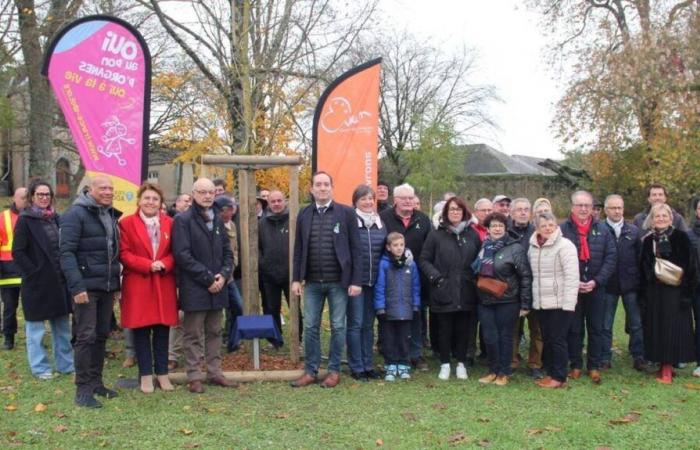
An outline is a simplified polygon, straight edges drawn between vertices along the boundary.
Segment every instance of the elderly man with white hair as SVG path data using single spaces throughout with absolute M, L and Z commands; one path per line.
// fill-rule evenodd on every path
M 484 221 L 488 215 L 493 212 L 493 203 L 488 198 L 481 198 L 475 202 L 471 227 L 477 232 L 482 243 L 488 234 L 488 229 L 484 225 Z
M 426 214 L 414 208 L 415 191 L 411 185 L 405 183 L 395 187 L 393 191 L 394 208 L 381 212 L 380 217 L 387 228 L 387 233 L 398 232 L 404 236 L 406 246 L 412 253 L 415 259 L 419 257 L 424 243 L 432 227 L 431 220 Z M 412 365 L 419 370 L 428 370 L 427 364 L 422 356 L 422 348 L 424 324 L 425 309 L 413 319 L 411 330 L 410 356 Z M 425 288 L 428 284 L 422 281 L 421 298 L 427 299 Z

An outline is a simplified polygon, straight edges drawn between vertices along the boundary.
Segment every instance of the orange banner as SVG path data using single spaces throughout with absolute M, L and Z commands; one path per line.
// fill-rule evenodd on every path
M 315 111 L 313 132 L 313 171 L 326 171 L 333 177 L 334 200 L 350 205 L 353 192 L 358 185 L 365 184 L 376 190 L 377 172 L 379 117 L 379 94 L 381 57 L 356 67 L 345 73 L 333 82 L 324 92 L 320 99 Z

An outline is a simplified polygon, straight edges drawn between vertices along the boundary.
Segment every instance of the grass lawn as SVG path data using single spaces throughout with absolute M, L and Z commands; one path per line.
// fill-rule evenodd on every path
M 105 400 L 102 410 L 79 409 L 73 405 L 74 390 L 70 376 L 44 382 L 36 380 L 28 372 L 22 332 L 16 349 L 10 352 L 0 350 L 0 448 L 257 448 L 433 448 L 437 447 L 544 448 L 629 448 L 699 448 L 698 427 L 700 420 L 700 382 L 689 376 L 694 366 L 681 370 L 672 387 L 658 385 L 652 376 L 635 372 L 626 351 L 616 353 L 612 371 L 604 373 L 603 383 L 596 387 L 586 379 L 571 382 L 569 389 L 550 391 L 536 387 L 523 371 L 518 373 L 507 387 L 482 386 L 475 380 L 486 372 L 482 365 L 470 372 L 470 380 L 441 382 L 436 378 L 438 362 L 430 360 L 431 372 L 415 373 L 412 381 L 359 383 L 344 375 L 338 388 L 326 391 L 315 386 L 294 390 L 285 383 L 250 383 L 236 390 L 208 387 L 205 395 L 190 395 L 182 385 L 173 393 L 158 391 L 148 397 L 137 391 L 121 391 L 118 399 Z M 109 385 L 121 376 L 136 377 L 136 369 L 121 369 L 121 341 L 108 341 L 119 357 L 108 361 L 105 378 Z M 618 311 L 616 348 L 626 348 L 627 337 L 621 330 L 625 312 Z

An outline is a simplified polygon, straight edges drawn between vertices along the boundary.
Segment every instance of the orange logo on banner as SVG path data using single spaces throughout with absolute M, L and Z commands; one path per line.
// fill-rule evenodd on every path
M 376 190 L 379 116 L 380 60 L 373 60 L 346 73 L 336 80 L 324 93 L 317 107 L 314 122 L 314 171 L 327 171 L 334 179 L 334 199 L 340 203 L 351 204 L 352 193 L 359 184 L 367 184 Z

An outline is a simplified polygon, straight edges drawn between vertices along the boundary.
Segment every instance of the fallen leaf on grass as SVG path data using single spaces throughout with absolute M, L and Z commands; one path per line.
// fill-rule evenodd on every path
M 599 446 L 598 448 L 597 446 L 595 450 L 612 450 L 612 447 L 604 446 Z
M 384 441 L 381 439 L 376 439 L 375 444 L 377 446 L 382 446 L 384 445 Z
M 476 419 L 478 421 L 476 422 L 486 423 L 490 422 L 491 419 L 486 417 L 480 417 Z
M 188 429 L 184 428 L 182 429 L 180 429 L 179 432 L 186 436 L 191 435 L 193 434 L 193 430 Z
M 62 424 L 58 424 L 54 429 L 55 432 L 60 432 L 58 433 L 66 432 L 68 429 L 68 427 Z
M 410 412 L 403 412 L 401 415 L 406 421 L 411 422 L 415 422 L 417 421 L 417 417 L 414 413 Z
M 560 427 L 548 426 L 547 427 L 541 428 L 535 428 L 526 430 L 526 434 L 529 436 L 532 436 L 540 434 L 547 432 L 559 432 L 563 430 Z
M 641 415 L 637 412 L 631 412 L 620 418 L 611 420 L 608 422 L 613 425 L 617 425 L 633 423 L 638 421 Z
M 65 418 L 67 417 L 66 413 L 62 412 L 57 412 L 56 414 L 55 412 L 55 417 L 59 418 L 60 419 Z
M 445 410 L 448 408 L 447 404 L 443 403 L 437 403 L 432 405 L 432 408 L 436 410 Z
M 458 432 L 448 437 L 447 442 L 452 445 L 453 445 L 470 442 L 472 439 L 463 432 Z
M 33 407 L 34 412 L 43 412 L 47 410 L 47 405 L 43 403 L 39 403 L 37 404 L 36 404 L 34 408 Z
M 275 415 L 275 418 L 280 419 L 287 419 L 291 416 L 290 415 L 289 413 L 279 413 Z
M 691 383 L 687 383 L 683 385 L 685 386 L 684 387 L 691 390 L 700 390 L 700 384 Z
M 17 406 L 13 404 L 5 406 L 5 411 L 12 412 L 17 410 Z
M 478 446 L 483 448 L 487 448 L 491 446 L 491 442 L 485 438 L 477 443 Z
M 183 446 L 183 448 L 188 449 L 200 448 L 201 446 L 201 444 L 195 443 L 188 443 Z
M 182 409 L 187 412 L 188 411 L 190 411 L 192 407 L 189 405 L 184 405 Z
M 8 393 L 12 392 L 16 390 L 15 386 L 0 386 L 0 393 Z

